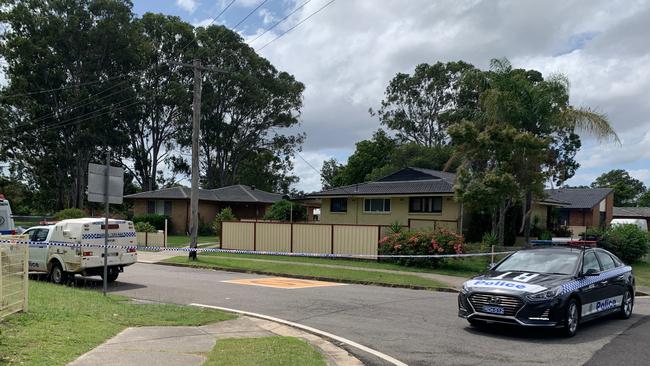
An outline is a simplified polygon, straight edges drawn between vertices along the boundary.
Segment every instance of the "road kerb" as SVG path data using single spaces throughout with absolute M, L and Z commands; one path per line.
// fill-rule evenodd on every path
M 322 337 L 334 340 L 372 355 L 395 366 L 406 366 L 408 365 L 390 356 L 378 351 L 345 338 L 308 326 L 297 323 L 274 317 L 262 314 L 240 310 L 210 305 L 196 303 L 192 303 L 188 305 L 199 307 L 215 309 L 267 320 L 293 327 Z

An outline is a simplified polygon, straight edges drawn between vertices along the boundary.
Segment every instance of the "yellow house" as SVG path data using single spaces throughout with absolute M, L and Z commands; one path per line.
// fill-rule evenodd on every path
M 409 167 L 375 181 L 339 187 L 307 195 L 307 199 L 318 199 L 321 203 L 320 222 L 326 224 L 345 224 L 389 226 L 396 223 L 412 229 L 437 228 L 445 228 L 458 232 L 462 224 L 462 205 L 454 200 L 453 186 L 456 178 L 455 174 L 433 170 Z

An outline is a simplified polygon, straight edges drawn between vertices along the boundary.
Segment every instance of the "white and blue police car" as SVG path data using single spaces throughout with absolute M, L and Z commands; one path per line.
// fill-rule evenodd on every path
M 635 285 L 632 269 L 611 253 L 601 248 L 596 248 L 594 242 L 571 242 L 564 246 L 551 246 L 520 250 L 508 256 L 490 268 L 487 273 L 465 282 L 458 298 L 459 316 L 468 320 L 471 325 L 476 326 L 494 323 L 503 323 L 523 326 L 560 328 L 566 336 L 574 336 L 580 323 L 606 315 L 616 313 L 625 320 L 631 316 L 634 303 Z

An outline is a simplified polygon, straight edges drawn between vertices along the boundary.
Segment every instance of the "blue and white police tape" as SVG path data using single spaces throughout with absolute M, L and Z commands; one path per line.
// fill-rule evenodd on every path
M 199 252 L 214 253 L 249 254 L 281 256 L 308 257 L 339 258 L 453 258 L 474 257 L 511 254 L 513 251 L 478 253 L 448 254 L 434 255 L 394 255 L 372 254 L 347 254 L 325 253 L 303 253 L 272 251 L 262 251 L 214 248 L 191 248 L 187 247 L 179 248 L 174 248 L 155 246 L 135 246 L 107 245 L 106 248 L 111 249 L 135 249 L 141 251 L 151 251 L 155 252 L 164 251 L 190 252 L 194 251 Z M 5 244 L 28 245 L 32 247 L 42 247 L 46 245 L 58 247 L 85 248 L 103 248 L 106 246 L 102 244 L 68 243 L 64 242 L 39 242 L 20 240 L 13 240 L 0 240 L 0 244 Z

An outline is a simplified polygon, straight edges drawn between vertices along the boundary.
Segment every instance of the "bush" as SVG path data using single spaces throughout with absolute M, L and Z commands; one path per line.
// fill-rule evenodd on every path
M 306 220 L 306 209 L 304 206 L 298 205 L 294 203 L 287 200 L 281 200 L 272 205 L 270 209 L 264 217 L 265 220 L 290 221 L 291 215 L 293 216 L 293 221 L 302 221 Z
M 135 225 L 135 231 L 137 232 L 141 232 L 152 233 L 157 232 L 156 228 L 154 226 L 147 222 L 137 222 Z
M 491 246 L 498 246 L 498 238 L 496 234 L 490 233 L 485 233 L 482 239 L 482 243 L 489 248 L 491 248 Z
M 627 225 L 619 225 L 608 228 L 604 233 L 598 242 L 599 246 L 613 253 L 626 263 L 632 263 L 637 261 L 647 254 L 648 250 L 648 244 L 649 238 L 648 233 L 642 230 L 637 226 L 632 223 Z
M 394 221 L 389 227 L 390 233 L 394 234 L 396 233 L 400 233 L 403 231 L 403 227 L 398 221 Z
M 233 221 L 237 220 L 237 219 L 229 206 L 223 209 L 216 215 L 212 225 L 212 230 L 217 236 L 221 237 L 221 223 L 225 221 Z
M 557 226 L 552 232 L 555 237 L 572 237 L 573 234 L 571 230 L 566 226 Z
M 140 222 L 146 222 L 152 225 L 157 230 L 165 230 L 165 219 L 169 220 L 168 221 L 168 232 L 172 232 L 171 221 L 168 216 L 164 215 L 154 214 L 145 214 L 139 215 L 134 216 L 132 221 L 136 224 Z
M 539 232 L 538 239 L 541 240 L 552 240 L 552 237 L 553 235 L 551 231 L 547 230 L 544 229 Z
M 198 231 L 198 235 L 203 236 L 210 236 L 214 235 L 214 232 L 212 226 L 202 221 L 199 221 Z
M 381 239 L 379 243 L 379 254 L 384 255 L 425 255 L 458 254 L 463 253 L 464 247 L 462 235 L 443 229 L 433 231 L 417 232 L 411 232 L 407 231 L 391 234 Z M 428 267 L 436 267 L 445 261 L 441 258 L 387 258 L 383 260 L 407 266 Z
M 61 220 L 69 219 L 82 218 L 87 216 L 85 212 L 85 211 L 82 210 L 77 208 L 69 208 L 57 212 L 54 216 L 54 219 L 58 221 Z

